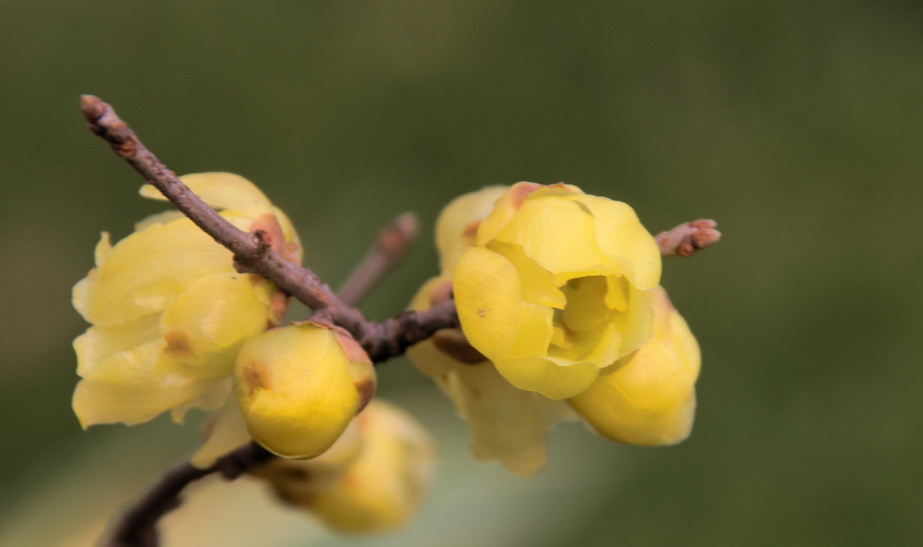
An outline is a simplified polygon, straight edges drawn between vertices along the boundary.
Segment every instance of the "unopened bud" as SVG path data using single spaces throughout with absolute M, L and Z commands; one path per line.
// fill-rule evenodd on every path
M 341 435 L 350 421 L 369 400 L 375 389 L 375 374 L 371 362 L 358 345 L 345 349 L 341 341 L 345 333 L 313 323 L 304 323 L 268 331 L 248 341 L 238 356 L 236 369 L 237 393 L 249 433 L 255 440 L 274 453 L 288 458 L 311 458 L 326 451 Z

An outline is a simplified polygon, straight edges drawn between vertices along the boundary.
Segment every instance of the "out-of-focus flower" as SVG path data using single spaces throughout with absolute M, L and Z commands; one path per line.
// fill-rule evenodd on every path
M 654 311 L 654 337 L 640 349 L 604 370 L 589 388 L 567 401 L 599 434 L 616 441 L 642 445 L 658 445 L 678 443 L 688 437 L 692 427 L 696 405 L 695 386 L 701 363 L 698 344 L 682 317 L 673 307 L 665 291 L 659 287 L 653 290 L 652 300 Z
M 171 411 L 174 420 L 181 422 L 188 408 L 216 409 L 223 404 L 230 389 L 229 377 L 238 351 L 246 340 L 280 321 L 285 302 L 272 283 L 257 275 L 237 273 L 232 265 L 232 254 L 176 211 L 153 215 L 136 225 L 136 231 L 113 246 L 105 232 L 96 248 L 96 267 L 73 288 L 73 305 L 92 326 L 74 342 L 80 378 L 74 393 L 72 405 L 83 427 L 101 423 L 122 422 L 131 425 L 149 420 L 166 411 Z M 244 231 L 264 230 L 273 247 L 289 260 L 300 262 L 300 242 L 288 218 L 246 179 L 229 173 L 202 173 L 182 177 L 183 182 L 232 224 Z M 144 197 L 163 199 L 151 185 L 140 189 Z
M 376 399 L 356 417 L 336 443 L 322 455 L 309 460 L 276 459 L 252 471 L 253 475 L 267 480 L 277 495 L 285 502 L 312 512 L 333 529 L 350 533 L 371 533 L 388 531 L 402 527 L 412 517 L 427 491 L 432 478 L 436 454 L 434 442 L 418 422 L 401 410 Z
M 235 372 L 237 397 L 250 436 L 273 453 L 289 458 L 311 458 L 324 452 L 337 440 L 357 413 L 368 403 L 375 391 L 376 375 L 370 359 L 349 334 L 338 327 L 327 327 L 314 323 L 305 323 L 274 329 L 252 337 L 239 352 Z
M 477 228 L 474 245 L 463 249 L 452 274 L 455 298 L 462 329 L 470 344 L 492 361 L 501 375 L 517 388 L 533 391 L 552 399 L 570 398 L 587 388 L 603 369 L 642 346 L 651 336 L 651 310 L 647 291 L 658 285 L 661 266 L 659 248 L 627 204 L 585 194 L 573 185 L 543 186 L 531 183 L 518 183 L 503 194 Z

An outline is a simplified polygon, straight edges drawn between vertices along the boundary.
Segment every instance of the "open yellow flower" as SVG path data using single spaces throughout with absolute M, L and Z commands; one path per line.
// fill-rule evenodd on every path
M 658 285 L 661 271 L 660 253 L 655 241 L 627 204 L 585 194 L 573 185 L 544 186 L 519 182 L 502 195 L 478 226 L 473 246 L 463 248 L 452 273 L 455 298 L 462 329 L 470 344 L 493 362 L 500 374 L 514 386 L 557 400 L 575 396 L 592 384 L 601 370 L 639 348 L 651 337 L 652 318 L 648 290 Z
M 698 377 L 701 363 L 699 347 L 687 324 L 671 304 L 665 290 L 659 287 L 653 291 L 654 323 L 654 337 L 637 351 L 604 370 L 589 388 L 567 401 L 599 434 L 616 441 L 642 445 L 660 445 L 677 443 L 687 438 L 691 431 L 695 410 L 695 383 Z
M 278 322 L 281 311 L 273 284 L 257 275 L 237 273 L 233 267 L 232 254 L 176 211 L 155 215 L 137 224 L 135 232 L 113 246 L 105 233 L 96 248 L 96 267 L 73 288 L 73 305 L 92 326 L 74 342 L 80 378 L 74 393 L 72 405 L 83 427 L 101 423 L 122 422 L 131 425 L 149 420 L 169 410 L 175 421 L 181 421 L 187 409 L 195 407 L 211 410 L 222 406 L 230 389 L 229 377 L 238 351 L 246 340 Z M 264 230 L 277 250 L 292 261 L 300 261 L 299 241 L 288 218 L 246 179 L 229 173 L 202 173 L 182 177 L 182 181 L 235 226 L 245 231 Z M 163 199 L 151 185 L 140 190 L 144 197 Z
M 338 327 L 327 327 L 314 323 L 308 322 L 271 330 L 253 337 L 243 347 L 238 355 L 235 373 L 237 397 L 250 436 L 273 453 L 289 458 L 311 458 L 324 452 L 336 441 L 356 414 L 368 403 L 375 391 L 376 379 L 374 368 L 368 356 L 351 337 Z
M 563 401 L 551 400 L 537 393 L 516 388 L 502 377 L 493 364 L 467 345 L 461 331 L 446 329 L 436 333 L 434 337 L 417 344 L 408 349 L 407 355 L 420 371 L 432 378 L 437 385 L 453 402 L 460 415 L 468 421 L 472 454 L 481 461 L 498 461 L 511 472 L 524 476 L 533 476 L 547 465 L 547 432 L 555 422 L 574 415 Z M 433 278 L 426 283 L 411 302 L 410 309 L 421 311 L 431 308 L 433 295 L 450 282 L 446 278 Z
M 316 515 L 330 527 L 342 532 L 355 533 L 371 533 L 389 531 L 402 527 L 415 512 L 427 491 L 434 471 L 436 452 L 434 442 L 418 422 L 401 410 L 379 400 L 374 400 L 352 422 L 336 443 L 320 456 L 309 460 L 276 459 L 250 473 L 268 481 L 278 496 L 287 503 L 304 509 Z

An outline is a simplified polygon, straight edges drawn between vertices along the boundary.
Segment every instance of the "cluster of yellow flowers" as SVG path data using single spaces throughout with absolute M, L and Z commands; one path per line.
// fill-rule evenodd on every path
M 546 466 L 546 432 L 554 422 L 577 414 L 605 437 L 622 442 L 650 445 L 677 443 L 688 436 L 693 420 L 700 355 L 695 339 L 660 285 L 661 263 L 658 245 L 627 204 L 584 194 L 578 187 L 562 184 L 547 186 L 524 182 L 508 187 L 493 187 L 459 197 L 444 210 L 437 224 L 437 246 L 440 254 L 442 274 L 426 283 L 410 306 L 423 311 L 453 291 L 463 332 L 443 331 L 408 351 L 418 368 L 432 377 L 454 403 L 470 424 L 473 454 L 482 460 L 498 460 L 517 474 L 532 475 Z
M 191 462 L 203 468 L 252 439 L 280 457 L 251 473 L 265 480 L 282 500 L 310 511 L 335 529 L 360 532 L 392 529 L 406 522 L 426 491 L 434 461 L 433 441 L 411 417 L 373 398 L 377 377 L 371 359 L 347 332 L 336 326 L 307 322 L 283 326 L 287 297 L 264 277 L 235 272 L 231 254 L 177 212 L 156 214 L 138 224 L 135 232 L 113 246 L 105 233 L 96 249 L 96 267 L 74 287 L 74 306 L 92 326 L 75 341 L 80 377 L 72 404 L 82 425 L 145 422 L 168 410 L 178 422 L 191 407 L 218 411 L 208 437 Z M 700 363 L 696 341 L 660 286 L 661 262 L 658 246 L 627 204 L 587 195 L 574 186 L 519 183 L 510 187 L 489 188 L 457 198 L 441 214 L 436 230 L 442 273 L 426 283 L 411 303 L 411 309 L 423 310 L 454 296 L 462 329 L 444 330 L 409 350 L 410 357 L 452 400 L 470 425 L 473 451 L 479 459 L 500 461 L 513 472 L 530 476 L 545 467 L 547 429 L 559 419 L 579 416 L 604 437 L 623 442 L 652 445 L 675 443 L 689 435 L 695 407 L 694 387 Z M 300 242 L 289 220 L 249 181 L 226 172 L 183 176 L 181 180 L 235 226 L 245 231 L 263 230 L 274 249 L 291 262 L 301 262 Z M 154 188 L 145 186 L 141 195 L 162 200 Z
M 96 267 L 73 288 L 74 306 L 92 326 L 75 341 L 80 379 L 74 392 L 73 407 L 83 427 L 104 423 L 138 424 L 170 410 L 174 420 L 181 423 L 188 409 L 219 410 L 206 441 L 192 459 L 194 466 L 210 467 L 218 458 L 253 439 L 272 452 L 289 459 L 276 461 L 258 473 L 288 502 L 308 510 L 342 531 L 365 532 L 392 529 L 408 519 L 425 491 L 434 458 L 433 441 L 413 418 L 378 401 L 356 417 L 375 392 L 376 376 L 370 359 L 354 340 L 338 327 L 304 323 L 280 327 L 286 310 L 285 296 L 263 277 L 235 272 L 231 254 L 178 212 L 156 214 L 137 224 L 134 233 L 112 246 L 106 233 L 96 248 Z M 183 176 L 181 180 L 235 226 L 244 231 L 263 230 L 274 249 L 289 261 L 301 262 L 300 242 L 288 218 L 247 179 L 227 173 L 206 173 Z M 304 458 L 315 458 L 298 473 L 279 471 Z M 152 186 L 140 189 L 144 197 L 163 199 Z

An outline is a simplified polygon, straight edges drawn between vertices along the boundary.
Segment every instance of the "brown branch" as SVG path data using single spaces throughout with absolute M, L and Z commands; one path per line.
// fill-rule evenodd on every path
M 349 330 L 377 364 L 401 354 L 411 345 L 432 336 L 437 330 L 459 327 L 453 300 L 449 300 L 424 312 L 406 312 L 382 323 L 369 322 L 359 311 L 347 304 L 357 303 L 386 272 L 405 254 L 416 233 L 416 223 L 413 216 L 403 215 L 380 234 L 376 246 L 346 285 L 343 297 L 336 296 L 311 270 L 287 261 L 273 249 L 262 231 L 249 234 L 237 229 L 206 204 L 151 152 L 143 144 L 127 123 L 120 119 L 110 106 L 96 97 L 85 94 L 81 99 L 82 110 L 91 130 L 110 144 L 117 155 L 123 158 L 151 184 L 157 188 L 194 223 L 233 253 L 235 267 L 241 272 L 258 274 L 270 280 L 332 322 Z M 160 541 L 156 525 L 163 516 L 180 505 L 180 494 L 191 483 L 217 471 L 230 480 L 274 456 L 253 441 L 220 458 L 211 468 L 199 469 L 186 462 L 170 471 L 119 520 L 109 546 L 154 546 Z
M 716 221 L 705 219 L 701 219 L 681 224 L 671 230 L 662 232 L 655 237 L 663 257 L 672 256 L 691 257 L 699 251 L 708 247 L 720 240 L 721 234 L 716 228 Z
M 267 461 L 275 456 L 253 441 L 218 459 L 215 464 L 207 468 L 198 468 L 188 463 L 184 463 L 165 474 L 155 486 L 122 517 L 107 544 L 110 547 L 153 547 L 159 545 L 160 540 L 157 524 L 161 518 L 181 504 L 180 495 L 183 489 L 191 483 L 217 471 L 229 480 L 236 478 L 249 469 Z
M 358 266 L 352 272 L 337 294 L 344 303 L 353 306 L 364 299 L 379 282 L 407 255 L 415 240 L 418 232 L 418 222 L 416 216 L 410 212 L 405 212 L 397 217 L 387 226 L 380 231 L 374 243 Z
M 127 123 L 120 119 L 111 106 L 93 95 L 82 95 L 81 108 L 92 132 L 107 141 L 118 156 L 123 158 L 151 184 L 157 188 L 182 212 L 204 231 L 234 254 L 236 267 L 243 273 L 256 273 L 269 279 L 313 309 L 335 308 L 334 315 L 339 318 L 340 310 L 344 312 L 343 322 L 350 323 L 358 320 L 321 280 L 310 270 L 287 261 L 266 243 L 260 233 L 249 234 L 236 228 L 205 203 L 151 152 L 147 149 Z

